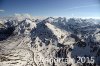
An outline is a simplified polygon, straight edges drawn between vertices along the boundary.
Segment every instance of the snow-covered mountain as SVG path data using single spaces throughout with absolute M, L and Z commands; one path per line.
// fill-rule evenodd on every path
M 75 63 L 79 60 L 77 60 L 78 55 L 80 57 L 94 57 L 94 61 L 93 66 L 100 65 L 99 63 L 100 61 L 100 20 L 91 19 L 73 18 L 68 19 L 64 17 L 60 17 L 56 18 L 52 17 L 48 17 L 44 19 L 37 19 L 27 14 L 28 15 L 24 15 L 16 14 L 15 16 L 5 17 L 0 18 L 0 57 L 0 66 L 82 66 L 91 66 L 91 64 L 86 63 L 88 62 L 80 63 Z M 67 63 L 63 62 L 59 62 L 54 60 L 55 59 L 57 60 L 62 58 L 65 59 L 67 58 Z

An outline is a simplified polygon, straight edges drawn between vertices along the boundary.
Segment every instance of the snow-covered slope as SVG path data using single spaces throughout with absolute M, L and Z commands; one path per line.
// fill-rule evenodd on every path
M 86 66 L 87 63 L 83 63 L 77 64 L 77 56 L 84 57 L 94 57 L 94 62 L 93 64 L 99 65 L 100 51 L 100 27 L 99 20 L 89 19 L 74 18 L 66 19 L 64 16 L 63 18 L 61 17 L 56 18 L 52 17 L 49 17 L 42 20 L 43 19 L 33 19 L 35 18 L 27 14 L 25 15 L 16 14 L 16 15 L 12 17 L 0 18 L 0 23 L 1 23 L 5 26 L 0 26 L 1 27 L 0 30 L 0 66 L 77 66 L 84 65 Z M 55 59 L 62 59 L 60 58 L 68 59 L 67 63 L 56 61 L 53 60 Z M 51 62 L 52 59 L 53 61 Z M 46 62 L 47 61 L 49 62 Z

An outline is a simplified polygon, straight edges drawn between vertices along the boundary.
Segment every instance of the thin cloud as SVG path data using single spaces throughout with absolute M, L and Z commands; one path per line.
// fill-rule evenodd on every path
M 5 10 L 0 9 L 0 12 L 4 12 Z
M 99 6 L 99 4 L 95 4 L 91 5 L 81 6 L 69 8 L 66 10 L 71 10 L 75 9 L 84 8 L 90 7 Z

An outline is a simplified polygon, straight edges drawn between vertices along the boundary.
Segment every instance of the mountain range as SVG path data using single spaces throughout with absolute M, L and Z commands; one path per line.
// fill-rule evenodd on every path
M 74 18 L 68 18 L 68 19 L 65 17 L 54 17 L 38 18 L 34 18 L 34 17 L 27 14 L 28 15 L 24 15 L 16 14 L 17 15 L 6 17 L 0 17 L 0 56 L 0 66 L 99 66 L 100 64 L 100 20 L 91 18 L 90 19 Z M 54 61 L 55 58 L 56 59 L 63 59 L 61 58 L 66 59 L 67 57 L 67 63 Z M 87 61 L 78 63 L 77 64 L 78 59 L 79 61 L 78 57 L 83 57 L 87 58 L 85 60 Z M 94 61 L 92 64 L 92 60 L 90 63 L 86 62 L 88 61 L 87 56 L 90 59 L 92 56 Z M 47 63 L 47 59 L 51 61 L 49 61 Z M 52 58 L 53 60 L 51 63 Z M 81 60 L 84 61 L 84 60 L 85 59 Z

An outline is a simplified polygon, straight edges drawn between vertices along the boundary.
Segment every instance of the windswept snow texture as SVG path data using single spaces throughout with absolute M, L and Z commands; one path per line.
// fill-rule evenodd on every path
M 24 15 L 16 14 L 15 16 L 5 17 L 0 18 L 0 66 L 100 66 L 100 20 L 94 19 L 90 19 L 72 18 L 68 19 L 64 17 L 57 17 L 59 18 L 50 17 L 43 19 L 41 19 L 35 18 L 29 15 Z M 84 59 L 78 63 L 77 63 L 79 59 L 77 58 L 80 57 L 85 57 L 86 61 L 84 63 Z M 62 63 L 61 59 L 60 61 L 55 61 L 55 59 L 58 60 L 63 58 L 64 59 Z M 67 60 L 68 61 L 64 62 L 66 58 Z M 90 60 L 90 63 L 87 61 Z M 87 59 L 88 58 L 90 59 Z

